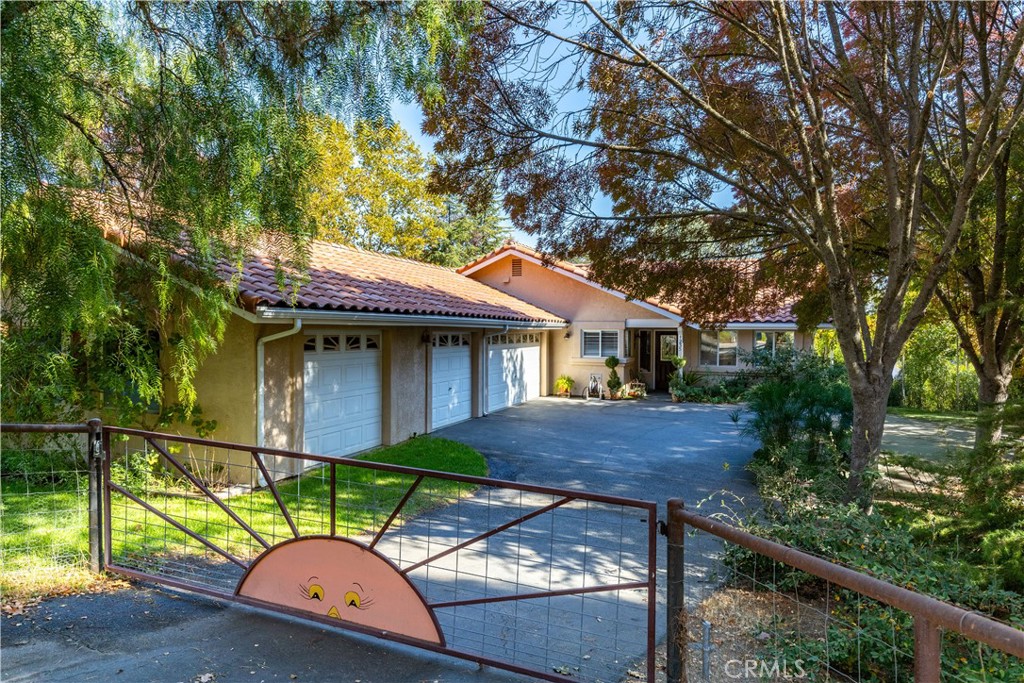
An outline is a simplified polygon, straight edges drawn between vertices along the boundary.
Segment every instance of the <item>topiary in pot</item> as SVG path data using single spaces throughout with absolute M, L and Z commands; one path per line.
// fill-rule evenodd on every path
M 605 366 L 610 369 L 607 385 L 609 392 L 612 396 L 617 396 L 618 392 L 622 386 L 622 382 L 615 369 L 620 363 L 619 359 L 615 356 L 610 356 L 605 359 Z

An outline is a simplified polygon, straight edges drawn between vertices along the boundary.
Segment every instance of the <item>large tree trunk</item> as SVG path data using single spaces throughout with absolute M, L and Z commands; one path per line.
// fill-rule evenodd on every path
M 995 372 L 986 367 L 984 372 L 978 373 L 979 379 L 979 409 L 976 429 L 975 444 L 975 450 L 979 451 L 989 448 L 1001 440 L 1003 428 L 1003 413 L 1008 396 L 1008 392 L 1011 376 L 1009 372 L 1003 373 Z
M 853 402 L 852 435 L 850 459 L 850 474 L 848 480 L 846 497 L 848 502 L 856 502 L 863 510 L 869 510 L 871 506 L 874 471 L 880 452 L 888 399 L 893 380 L 891 372 L 876 372 L 866 376 L 851 377 L 851 391 Z

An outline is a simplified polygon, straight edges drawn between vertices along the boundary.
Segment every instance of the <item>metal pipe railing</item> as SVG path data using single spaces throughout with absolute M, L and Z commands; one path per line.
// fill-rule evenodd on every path
M 915 682 L 938 682 L 941 665 L 941 629 L 946 629 L 1024 660 L 1024 631 L 936 599 L 892 584 L 790 547 L 754 535 L 727 524 L 686 510 L 682 500 L 673 499 L 668 502 L 668 536 L 681 540 L 685 535 L 678 530 L 688 525 L 787 565 L 909 613 L 914 619 Z M 678 617 L 669 613 L 670 621 Z

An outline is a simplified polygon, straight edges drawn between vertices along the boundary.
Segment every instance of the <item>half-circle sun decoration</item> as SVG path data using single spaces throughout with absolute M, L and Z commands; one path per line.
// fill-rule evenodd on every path
M 375 550 L 356 541 L 339 537 L 311 536 L 284 541 L 261 554 L 248 569 L 237 586 L 235 595 L 257 604 L 285 607 L 296 613 L 305 613 L 319 619 L 339 619 L 344 624 L 444 646 L 445 640 L 434 613 L 418 589 L 395 564 Z

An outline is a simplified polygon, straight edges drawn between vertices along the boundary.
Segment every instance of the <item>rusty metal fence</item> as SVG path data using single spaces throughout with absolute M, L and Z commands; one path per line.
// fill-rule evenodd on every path
M 1024 673 L 1024 632 L 1010 625 L 751 534 L 723 522 L 686 510 L 679 499 L 668 502 L 666 532 L 668 539 L 668 603 L 667 676 L 669 682 L 755 680 L 880 681 L 1018 681 Z
M 99 425 L 3 425 L 4 435 L 37 431 L 82 433 L 91 445 L 101 438 L 102 446 L 91 449 L 94 515 L 102 508 L 102 523 L 93 526 L 91 557 L 109 571 L 377 636 L 546 680 L 614 681 L 635 670 L 654 680 L 654 637 L 656 598 L 656 505 L 650 502 L 438 472 L 376 462 L 301 453 Z M 258 568 L 272 565 L 270 558 L 298 547 L 298 541 L 324 541 L 331 550 L 341 548 L 351 560 L 374 558 L 374 570 L 394 571 L 391 584 L 374 586 L 364 579 L 335 600 L 325 576 L 332 568 L 306 569 L 274 599 L 248 587 L 257 583 Z M 379 623 L 362 617 L 387 609 L 388 590 L 405 585 L 415 587 L 399 618 Z M 403 629 L 421 607 L 437 630 L 426 634 Z
M 100 529 L 99 503 L 100 497 L 97 425 L 73 424 L 69 425 L 5 425 L 0 432 L 0 570 L 5 588 L 39 584 L 56 585 L 67 581 L 70 569 L 98 570 Z

